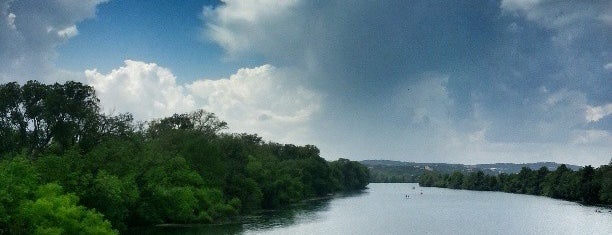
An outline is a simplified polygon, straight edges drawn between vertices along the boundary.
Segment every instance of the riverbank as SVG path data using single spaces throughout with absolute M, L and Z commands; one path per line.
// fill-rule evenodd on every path
M 515 194 L 462 190 L 450 190 L 442 188 L 425 187 L 412 191 L 417 184 L 386 184 L 374 183 L 369 185 L 367 190 L 357 194 L 337 194 L 328 199 L 308 200 L 280 210 L 268 210 L 246 217 L 239 224 L 215 225 L 205 225 L 186 228 L 155 228 L 142 234 L 229 234 L 349 234 L 353 235 L 372 234 L 554 234 L 608 234 L 612 225 L 612 213 L 598 213 L 592 208 L 549 198 Z M 403 195 L 412 192 L 410 200 L 406 200 Z M 418 194 L 422 188 L 423 195 Z
M 577 171 L 573 171 L 562 165 L 554 171 L 550 171 L 543 167 L 536 171 L 523 167 L 519 173 L 511 174 L 487 175 L 481 171 L 468 173 L 455 172 L 451 174 L 446 174 L 430 171 L 424 173 L 419 180 L 419 185 L 426 187 L 434 187 L 471 190 L 480 191 L 496 191 L 520 194 L 536 195 L 576 202 L 586 205 L 604 205 L 607 207 L 612 207 L 612 163 L 595 168 L 588 166 L 582 168 Z

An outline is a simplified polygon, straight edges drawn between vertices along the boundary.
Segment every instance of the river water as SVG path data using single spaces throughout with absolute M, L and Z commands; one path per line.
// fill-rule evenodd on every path
M 420 187 L 416 184 L 370 184 L 368 189 L 360 193 L 344 194 L 332 198 L 307 201 L 283 210 L 262 212 L 256 215 L 241 218 L 240 223 L 221 225 L 208 225 L 185 227 L 160 227 L 131 231 L 135 233 L 158 234 L 557 234 L 612 234 L 612 209 L 586 206 L 571 202 L 536 196 L 512 194 L 497 192 L 484 192 Z

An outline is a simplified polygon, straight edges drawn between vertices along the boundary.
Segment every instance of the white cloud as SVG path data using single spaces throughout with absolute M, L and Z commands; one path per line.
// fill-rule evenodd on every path
M 216 80 L 200 80 L 186 86 L 202 108 L 217 113 L 220 118 L 228 122 L 232 131 L 239 132 L 257 133 L 266 138 L 282 142 L 288 142 L 305 143 L 310 130 L 308 126 L 311 119 L 319 111 L 321 99 L 320 95 L 297 84 L 295 80 L 289 79 L 296 76 L 290 71 L 283 71 L 270 65 L 265 65 L 255 68 L 242 68 L 228 78 L 224 78 Z
M 137 119 L 144 120 L 169 116 L 175 113 L 184 113 L 202 109 L 216 113 L 220 119 L 228 122 L 231 132 L 239 132 L 256 133 L 269 140 L 294 143 L 309 143 L 308 136 L 310 130 L 308 126 L 312 116 L 318 112 L 321 99 L 319 95 L 305 88 L 295 84 L 290 78 L 295 77 L 290 71 L 281 71 L 270 65 L 265 65 L 258 67 L 241 69 L 229 77 L 215 80 L 203 79 L 184 85 L 177 84 L 171 71 L 156 64 L 127 60 L 124 66 L 114 70 L 107 74 L 102 74 L 94 70 L 87 70 L 86 75 L 90 83 L 95 89 L 106 112 L 131 112 Z
M 608 104 L 600 106 L 587 106 L 586 109 L 586 113 L 585 117 L 586 121 L 591 122 L 596 122 L 608 115 L 612 114 L 612 103 L 608 103 Z
M 605 70 L 612 71 L 612 63 L 609 63 L 603 66 Z
M 147 120 L 195 110 L 195 103 L 190 95 L 186 94 L 183 87 L 176 84 L 174 75 L 167 69 L 152 63 L 147 63 L 136 61 L 126 60 L 124 66 L 114 70 L 107 74 L 102 74 L 94 70 L 87 70 L 85 73 L 91 85 L 95 88 L 103 106 L 106 111 L 129 112 L 141 120 Z
M 14 13 L 10 12 L 7 17 L 7 25 L 8 25 L 10 29 L 16 30 L 15 21 L 16 15 Z
M 63 38 L 70 38 L 75 36 L 79 33 L 78 32 L 76 25 L 72 25 L 72 26 L 67 27 L 61 30 L 57 31 L 58 36 L 62 37 Z

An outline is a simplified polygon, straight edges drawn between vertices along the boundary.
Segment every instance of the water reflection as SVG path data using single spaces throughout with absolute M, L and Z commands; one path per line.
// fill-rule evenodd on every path
M 157 235 L 168 234 L 172 235 L 209 234 L 241 234 L 247 231 L 252 232 L 258 232 L 291 226 L 296 224 L 300 224 L 314 222 L 321 219 L 320 212 L 326 212 L 330 207 L 330 201 L 334 199 L 358 196 L 368 193 L 365 191 L 357 191 L 351 192 L 343 193 L 328 197 L 309 200 L 294 204 L 282 210 L 271 210 L 261 211 L 251 215 L 239 217 L 236 222 L 227 224 L 213 225 L 195 225 L 173 226 L 162 226 L 130 229 L 126 234 L 148 234 Z
M 193 235 L 200 234 L 204 235 L 229 234 L 239 234 L 244 231 L 241 224 L 237 223 L 237 224 L 211 225 L 203 225 L 181 226 L 169 226 L 159 227 L 137 228 L 130 229 L 126 234 L 139 234 L 162 235 L 166 235 L 164 234 L 173 235 Z
M 612 213 L 602 211 L 606 208 L 584 206 L 579 204 L 543 197 L 495 192 L 485 192 L 431 188 L 411 189 L 417 184 L 371 184 L 365 192 L 338 195 L 330 198 L 306 201 L 281 210 L 265 211 L 252 215 L 238 218 L 234 224 L 214 225 L 200 225 L 189 227 L 162 227 L 133 230 L 129 234 L 312 234 L 458 234 L 577 234 L 602 234 L 609 235 L 612 230 Z
M 263 211 L 254 215 L 246 216 L 241 219 L 242 224 L 245 231 L 257 232 L 291 226 L 297 224 L 301 224 L 313 222 L 323 219 L 320 215 L 324 212 L 329 210 L 331 200 L 348 197 L 360 196 L 368 192 L 363 191 L 355 191 L 351 192 L 342 193 L 331 197 L 308 200 L 292 205 L 285 209 L 281 210 Z

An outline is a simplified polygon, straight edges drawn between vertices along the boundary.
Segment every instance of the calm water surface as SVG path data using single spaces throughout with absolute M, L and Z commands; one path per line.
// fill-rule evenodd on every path
M 158 228 L 132 231 L 133 233 L 160 234 L 612 234 L 612 213 L 609 209 L 584 206 L 574 203 L 542 197 L 494 192 L 483 192 L 420 187 L 416 184 L 370 184 L 368 189 L 360 193 L 342 195 L 329 199 L 315 200 L 302 203 L 285 210 L 265 212 L 252 216 L 242 218 L 240 223 L 225 225 L 209 225 L 181 228 Z M 605 212 L 596 212 L 596 208 Z

